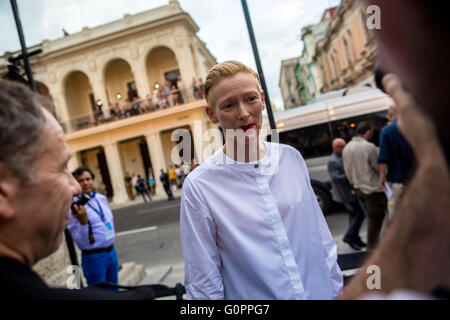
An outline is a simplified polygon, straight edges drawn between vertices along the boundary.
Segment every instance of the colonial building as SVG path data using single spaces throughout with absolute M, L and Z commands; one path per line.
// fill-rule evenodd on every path
M 314 58 L 316 51 L 316 45 L 324 38 L 330 22 L 336 10 L 336 6 L 335 8 L 330 8 L 324 11 L 321 20 L 318 24 L 309 25 L 301 29 L 301 38 L 303 42 L 303 49 L 302 54 L 299 58 L 296 70 L 298 88 L 303 104 L 307 104 L 314 101 L 315 98 L 321 94 L 320 89 L 324 86 L 324 81 L 320 66 L 313 58 Z
M 375 43 L 366 26 L 366 14 L 359 1 L 351 0 L 342 0 L 329 24 L 324 37 L 317 45 L 313 59 L 320 65 L 323 78 L 323 84 L 319 89 L 321 93 L 325 93 L 334 90 L 351 87 L 366 82 L 370 82 L 373 74 L 375 62 Z
M 303 104 L 298 89 L 297 91 L 298 85 L 296 75 L 296 68 L 298 57 L 294 57 L 286 60 L 282 60 L 281 65 L 279 82 L 279 86 L 281 90 L 284 105 L 285 109 L 293 108 Z
M 127 14 L 120 20 L 93 28 L 85 28 L 80 32 L 50 41 L 46 40 L 29 50 L 42 49 L 42 53 L 30 59 L 39 91 L 53 101 L 56 107 L 57 116 L 65 131 L 67 142 L 73 154 L 69 169 L 73 170 L 80 165 L 88 165 L 96 174 L 97 188 L 103 184 L 114 203 L 122 203 L 128 200 L 124 179 L 127 172 L 146 176 L 148 168 L 152 168 L 158 182 L 161 169 L 167 170 L 170 165 L 180 163 L 180 157 L 191 151 L 190 157 L 202 161 L 204 143 L 202 133 L 208 128 L 214 127 L 204 112 L 205 100 L 195 87 L 199 87 L 198 79 L 204 79 L 209 68 L 216 64 L 216 60 L 197 36 L 199 28 L 188 13 L 184 12 L 176 0 L 170 0 L 168 5 L 133 15 Z M 194 133 L 194 143 L 191 149 L 178 152 L 174 147 L 180 140 L 180 132 Z M 7 72 L 7 59 L 11 54 L 6 53 L 0 60 L 0 77 Z M 168 85 L 173 94 L 165 103 L 159 89 Z M 157 183 L 156 194 L 164 194 L 161 183 Z

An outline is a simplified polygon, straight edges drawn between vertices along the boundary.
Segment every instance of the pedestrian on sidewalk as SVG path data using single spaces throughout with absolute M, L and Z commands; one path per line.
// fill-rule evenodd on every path
M 171 165 L 169 167 L 168 176 L 170 183 L 170 184 L 174 192 L 177 188 L 177 177 L 175 168 Z
M 357 125 L 356 134 L 352 139 L 345 147 L 342 154 L 346 176 L 356 191 L 358 198 L 362 201 L 367 217 L 368 238 L 367 241 L 368 249 L 373 250 L 379 239 L 387 207 L 387 199 L 384 190 L 379 184 L 379 172 L 377 160 L 378 156 L 378 152 L 375 145 L 369 141 L 373 133 L 372 126 L 367 122 L 363 121 Z
M 155 179 L 152 168 L 150 167 L 148 170 L 148 179 L 149 187 L 151 195 L 155 195 L 156 184 Z
M 107 282 L 118 284 L 118 257 L 114 246 L 115 238 L 115 232 L 113 215 L 109 207 L 106 197 L 98 193 L 94 192 L 93 185 L 95 176 L 91 170 L 87 167 L 79 167 L 72 174 L 80 185 L 83 194 L 89 195 L 90 199 L 84 206 L 75 207 L 75 212 L 69 213 L 70 221 L 68 227 L 74 241 L 80 249 L 82 253 L 82 265 L 83 273 L 87 280 L 89 286 L 93 285 L 97 283 Z M 80 195 L 73 200 L 76 202 L 82 197 Z
M 146 196 L 148 197 L 149 201 L 152 201 L 152 198 L 146 187 L 146 184 L 144 179 L 139 175 L 137 175 L 137 190 L 138 192 L 142 197 L 145 203 L 147 201 L 145 197 Z
M 356 250 L 361 250 L 361 248 L 367 246 L 360 237 L 359 232 L 365 217 L 365 213 L 356 195 L 356 192 L 350 184 L 345 174 L 344 165 L 342 157 L 342 152 L 346 144 L 345 140 L 341 138 L 337 138 L 332 141 L 332 146 L 333 152 L 328 162 L 328 170 L 333 188 L 349 213 L 349 225 L 344 237 L 343 241 Z
M 171 186 L 169 180 L 168 174 L 163 171 L 165 170 L 161 169 L 161 171 L 160 180 L 163 185 L 165 191 L 168 197 L 168 199 L 169 201 L 174 200 L 174 197 L 171 190 Z

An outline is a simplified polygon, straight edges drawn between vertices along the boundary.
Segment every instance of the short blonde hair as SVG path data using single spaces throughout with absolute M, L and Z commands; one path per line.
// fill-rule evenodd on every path
M 204 91 L 205 97 L 210 107 L 212 107 L 210 99 L 210 95 L 214 86 L 221 80 L 224 78 L 232 76 L 240 72 L 244 72 L 250 74 L 255 78 L 258 90 L 261 91 L 260 83 L 260 79 L 257 73 L 242 63 L 237 61 L 225 61 L 212 67 L 208 72 L 205 82 L 204 87 Z

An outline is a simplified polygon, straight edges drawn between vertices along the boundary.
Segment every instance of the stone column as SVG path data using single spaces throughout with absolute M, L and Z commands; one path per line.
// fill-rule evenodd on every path
M 114 194 L 113 199 L 113 203 L 117 204 L 120 203 L 124 203 L 128 201 L 128 196 L 125 185 L 124 178 L 125 177 L 120 155 L 119 147 L 117 142 L 110 142 L 112 143 L 103 144 L 105 154 L 112 185 Z
M 204 65 L 203 57 L 198 47 L 194 45 L 193 49 L 196 56 L 196 59 L 198 64 L 199 70 L 198 70 L 200 74 L 199 75 L 203 80 L 204 82 L 207 74 L 207 71 Z
M 134 61 L 131 66 L 131 67 L 134 77 L 136 83 L 137 91 L 141 98 L 145 98 L 148 95 L 152 96 L 151 95 L 150 86 L 148 79 L 148 77 L 146 71 L 146 67 L 141 65 L 138 61 Z
M 194 149 L 195 155 L 191 155 L 195 158 L 198 163 L 202 163 L 205 159 L 203 159 L 203 151 L 205 146 L 205 142 L 203 140 L 203 136 L 204 132 L 207 128 L 207 124 L 201 119 L 196 119 L 190 123 L 190 126 L 192 134 L 192 140 L 194 144 Z
M 69 111 L 67 107 L 66 101 L 65 92 L 63 88 L 57 85 L 50 85 L 48 86 L 50 94 L 53 98 L 53 102 L 56 108 L 56 113 L 58 120 L 62 122 L 63 126 L 67 133 L 72 131 L 70 122 Z
M 82 165 L 80 156 L 80 152 L 75 152 L 71 154 L 73 155 L 69 161 L 68 166 L 69 171 L 72 172 Z
M 110 114 L 109 106 L 105 88 L 104 81 L 101 77 L 100 73 L 98 71 L 95 76 L 90 76 L 90 80 L 95 99 L 96 101 L 99 100 L 102 102 L 102 108 L 105 118 L 109 118 Z
M 189 101 L 194 101 L 193 93 L 193 89 L 191 87 L 192 82 L 192 78 L 197 78 L 197 77 L 194 65 L 194 60 L 188 41 L 183 38 L 179 37 L 176 40 L 177 46 L 177 50 L 176 55 L 181 75 L 184 83 L 187 89 L 188 97 Z
M 159 132 L 155 131 L 150 133 L 145 136 L 149 151 L 151 159 L 152 167 L 156 184 L 156 194 L 165 196 L 166 194 L 162 185 L 159 179 L 161 173 L 160 170 L 162 169 L 167 170 L 166 165 L 164 154 L 162 146 L 161 139 Z

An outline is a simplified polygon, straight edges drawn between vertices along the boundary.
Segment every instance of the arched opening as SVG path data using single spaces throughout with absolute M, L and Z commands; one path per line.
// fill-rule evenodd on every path
M 181 75 L 177 61 L 174 52 L 170 49 L 166 47 L 157 47 L 150 52 L 147 57 L 146 61 L 146 65 L 149 82 L 153 92 L 156 89 L 162 88 L 168 84 L 173 88 L 180 89 L 179 86 L 178 79 Z M 186 89 L 188 85 L 187 79 L 181 79 Z M 182 94 L 184 96 L 183 101 L 186 99 L 184 91 Z
M 128 98 L 129 102 L 138 97 L 138 94 L 134 77 L 130 65 L 124 60 L 119 58 L 111 61 L 106 65 L 104 73 L 104 80 L 108 103 L 115 105 L 116 103 L 123 104 Z
M 94 122 L 93 115 L 96 109 L 95 100 L 90 82 L 86 74 L 80 71 L 74 71 L 67 76 L 64 87 L 65 89 L 65 96 L 70 123 L 71 128 L 75 130 L 85 128 L 91 126 Z
M 51 101 L 53 101 L 53 97 L 52 97 L 48 88 L 46 85 L 38 81 L 36 81 L 36 86 L 39 94 L 45 97 Z

